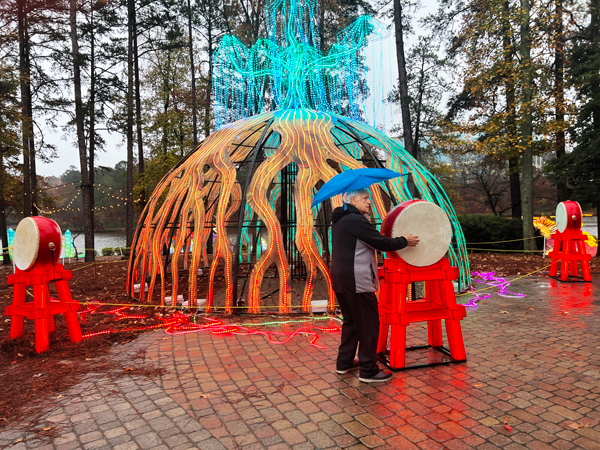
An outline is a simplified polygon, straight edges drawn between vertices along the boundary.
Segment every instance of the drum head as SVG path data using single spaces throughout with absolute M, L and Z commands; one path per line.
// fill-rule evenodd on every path
M 452 235 L 452 229 L 450 221 L 446 213 L 438 205 L 428 202 L 416 202 L 406 207 L 398 216 L 394 222 L 391 234 L 395 237 L 411 234 L 419 236 L 420 242 L 416 247 L 407 247 L 396 252 L 405 262 L 413 266 L 422 267 L 432 265 L 444 257 L 450 247 Z
M 556 214 L 556 223 L 557 229 L 560 233 L 564 232 L 567 227 L 568 221 L 566 208 L 563 202 L 562 202 L 557 205 Z
M 38 255 L 40 238 L 37 223 L 31 218 L 29 217 L 22 220 L 18 225 L 15 234 L 13 244 L 13 257 L 15 265 L 19 270 L 26 271 L 31 269 L 35 263 Z

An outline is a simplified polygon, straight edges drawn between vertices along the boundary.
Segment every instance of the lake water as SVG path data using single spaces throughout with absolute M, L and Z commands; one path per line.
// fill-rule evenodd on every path
M 94 246 L 100 255 L 101 254 L 101 250 L 108 247 L 112 248 L 119 247 L 126 247 L 126 235 L 125 231 L 116 231 L 114 232 L 96 232 L 94 239 Z M 84 234 L 82 233 L 74 237 L 74 244 L 79 253 L 83 253 L 83 249 L 85 248 L 84 241 Z

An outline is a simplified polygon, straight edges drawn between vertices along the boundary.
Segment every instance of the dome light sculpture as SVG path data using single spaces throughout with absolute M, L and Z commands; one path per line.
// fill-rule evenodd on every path
M 321 53 L 312 20 L 315 12 L 315 0 L 275 0 L 267 8 L 269 36 L 248 49 L 234 36 L 224 37 L 213 60 L 215 119 L 220 128 L 180 161 L 158 184 L 140 218 L 131 250 L 127 290 L 133 295 L 135 282 L 149 282 L 148 295 L 140 288 L 140 300 L 151 301 L 156 282 L 160 280 L 161 303 L 165 304 L 167 271 L 172 279 L 171 305 L 176 305 L 181 267 L 188 272 L 187 293 L 190 308 L 196 306 L 199 268 L 209 265 L 205 312 L 215 311 L 214 281 L 220 266 L 225 280 L 224 311 L 232 313 L 248 286 L 248 313 L 260 313 L 263 279 L 268 268 L 275 263 L 278 280 L 278 311 L 283 314 L 292 312 L 292 306 L 301 306 L 302 312 L 309 312 L 316 283 L 325 283 L 329 311 L 333 312 L 335 299 L 328 272 L 330 224 L 327 216 L 332 207 L 341 205 L 340 195 L 312 210 L 310 205 L 319 185 L 342 171 L 365 167 L 386 167 L 401 173 L 410 173 L 421 198 L 436 203 L 447 212 L 452 222 L 455 245 L 450 249 L 449 259 L 460 268 L 460 289 L 469 285 L 468 261 L 463 235 L 450 201 L 439 183 L 425 168 L 392 139 L 360 121 L 360 101 L 368 92 L 361 78 L 360 50 L 367 42 L 384 37 L 383 28 L 366 15 L 341 32 L 326 56 Z M 371 187 L 375 220 L 380 224 L 390 206 L 412 198 L 403 176 Z M 292 305 L 292 271 L 297 272 L 299 265 L 304 282 L 300 304 Z M 206 249 L 212 242 L 215 230 L 212 261 Z M 164 247 L 172 247 L 172 255 L 163 256 Z M 241 270 L 240 264 L 247 264 L 248 280 Z M 235 230 L 235 239 L 230 237 L 228 230 Z

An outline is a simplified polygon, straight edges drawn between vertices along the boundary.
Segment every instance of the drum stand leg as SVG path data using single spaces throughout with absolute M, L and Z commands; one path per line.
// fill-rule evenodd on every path
M 557 277 L 558 269 L 558 259 L 554 258 L 552 258 L 551 263 L 549 274 L 550 277 Z
M 431 320 L 427 322 L 428 338 L 429 345 L 433 347 L 443 347 L 443 341 L 441 324 L 441 320 Z
M 11 317 L 11 327 L 10 338 L 14 339 L 21 336 L 23 334 L 24 324 L 24 315 L 14 314 Z M 13 304 L 16 306 L 20 306 L 25 304 L 26 288 L 26 284 L 17 283 L 14 285 Z
M 457 362 L 461 362 L 466 360 L 466 354 L 462 337 L 462 332 L 461 328 L 460 321 L 455 320 L 451 319 L 445 319 L 445 323 L 446 331 L 450 353 L 452 359 Z
M 396 324 L 392 325 L 392 329 L 391 342 L 394 343 L 390 345 L 390 359 L 389 363 L 391 367 L 398 368 L 404 368 L 406 364 L 405 360 L 406 344 L 406 326 Z
M 391 367 L 400 368 L 405 367 L 406 337 L 406 325 L 401 324 L 404 314 L 400 313 L 395 315 L 394 323 L 391 325 L 390 356 L 389 363 Z M 392 298 L 394 302 L 394 310 L 398 310 L 398 304 L 405 303 L 408 293 L 408 286 L 404 284 L 394 284 L 392 287 Z
M 389 327 L 386 322 L 385 313 L 386 309 L 387 310 L 386 306 L 390 306 L 384 304 L 387 298 L 386 294 L 387 286 L 385 282 L 381 282 L 380 287 L 379 298 L 381 299 L 379 305 L 379 321 L 380 319 L 379 331 L 377 347 L 377 354 L 385 353 L 387 349 L 387 342 Z
M 48 329 L 49 333 L 51 333 L 55 331 L 55 326 L 54 317 L 52 316 L 47 319 L 48 323 Z
M 48 285 L 34 285 L 33 288 L 34 302 L 36 302 L 36 311 L 41 317 L 35 317 L 35 338 L 36 352 L 39 353 L 43 352 L 49 349 L 49 336 L 48 317 L 44 317 L 44 314 L 48 307 L 49 295 Z
M 64 314 L 65 319 L 70 339 L 73 342 L 77 342 L 83 340 L 81 329 L 76 312 L 71 309 L 75 304 L 73 300 L 66 280 L 57 280 L 55 284 L 60 301 L 66 304 L 68 309 Z

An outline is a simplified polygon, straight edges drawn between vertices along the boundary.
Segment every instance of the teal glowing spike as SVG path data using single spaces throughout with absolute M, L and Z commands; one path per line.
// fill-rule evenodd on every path
M 231 122 L 269 110 L 301 108 L 340 113 L 360 120 L 360 102 L 366 99 L 369 89 L 361 80 L 365 69 L 361 62 L 361 51 L 370 41 L 383 39 L 389 34 L 385 27 L 365 14 L 338 34 L 336 43 L 332 45 L 326 56 L 321 52 L 319 38 L 314 26 L 317 3 L 313 0 L 275 0 L 267 5 L 267 22 L 268 36 L 259 40 L 249 49 L 234 36 L 228 35 L 223 38 L 213 57 L 213 79 L 215 120 L 217 128 Z

